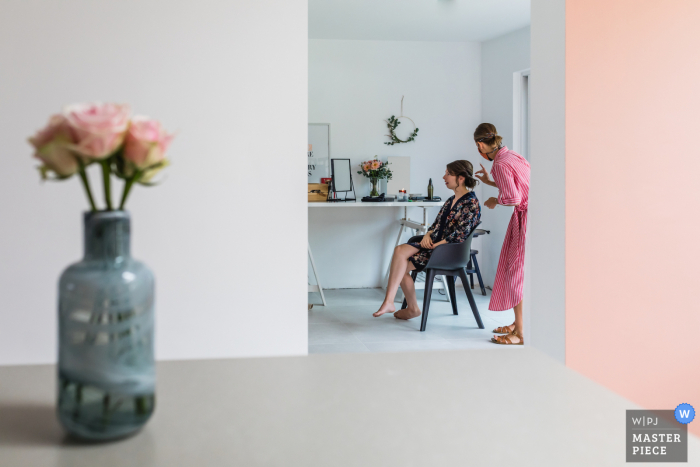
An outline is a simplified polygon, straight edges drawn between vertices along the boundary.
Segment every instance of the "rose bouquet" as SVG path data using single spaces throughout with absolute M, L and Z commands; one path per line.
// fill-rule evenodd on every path
M 383 179 L 391 180 L 393 175 L 391 170 L 388 167 L 389 163 L 379 161 L 376 155 L 374 160 L 366 161 L 360 163 L 361 170 L 357 172 L 357 173 L 369 178 L 372 186 L 370 195 L 372 197 L 380 196 L 377 188 L 378 180 Z
M 173 136 L 162 129 L 160 122 L 144 117 L 131 117 L 129 106 L 118 104 L 87 103 L 67 106 L 62 113 L 52 116 L 47 125 L 28 141 L 35 147 L 35 155 L 42 163 L 39 169 L 43 179 L 64 180 L 79 175 L 92 210 L 83 215 L 84 231 L 84 258 L 64 269 L 59 280 L 57 414 L 61 423 L 70 433 L 83 438 L 104 440 L 122 437 L 141 429 L 155 409 L 154 306 L 155 275 L 147 266 L 130 255 L 131 215 L 123 209 L 133 184 L 151 185 L 154 175 L 168 164 L 165 154 Z M 104 189 L 104 209 L 97 211 L 86 169 L 91 164 L 100 165 Z M 123 180 L 123 192 L 118 206 L 112 205 L 111 184 L 113 176 Z
M 36 150 L 34 156 L 43 162 L 39 169 L 43 179 L 64 180 L 77 174 L 81 178 L 92 212 L 97 210 L 85 168 L 92 164 L 99 164 L 102 169 L 104 189 L 105 211 L 114 210 L 111 195 L 111 179 L 113 175 L 125 181 L 118 209 L 123 209 L 133 184 L 151 185 L 153 176 L 168 164 L 165 153 L 174 136 L 163 129 L 158 121 L 141 116 L 131 117 L 129 105 L 109 103 L 86 103 L 67 106 L 62 113 L 51 116 L 46 127 L 28 140 Z
M 392 176 L 392 171 L 388 167 L 389 163 L 379 161 L 375 155 L 375 159 L 369 161 L 361 162 L 360 165 L 361 170 L 356 173 L 361 174 L 368 178 L 383 179 L 391 180 Z

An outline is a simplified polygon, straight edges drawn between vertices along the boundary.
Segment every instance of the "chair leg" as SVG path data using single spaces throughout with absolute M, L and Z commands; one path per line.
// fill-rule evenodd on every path
M 429 309 L 433 285 L 433 281 L 435 277 L 435 271 L 429 268 L 426 272 L 426 280 L 424 294 L 423 306 L 421 324 L 420 330 L 421 332 L 425 331 Z
M 418 272 L 414 270 L 414 271 L 411 272 L 411 277 L 415 284 L 415 282 L 416 278 L 418 274 Z M 401 309 L 405 309 L 407 306 L 407 302 L 406 298 L 404 298 Z
M 479 267 L 477 259 L 475 254 L 471 255 L 473 262 L 474 267 L 480 287 L 482 295 L 486 296 L 486 293 Z
M 454 276 L 444 276 L 447 280 L 447 284 L 449 296 L 451 300 L 451 303 L 454 315 L 458 315 L 458 311 L 457 306 L 455 288 L 455 280 Z
M 468 273 L 469 279 L 469 281 L 471 289 L 474 289 L 474 284 L 473 275 L 472 273 Z M 473 256 L 470 256 L 469 263 L 468 261 L 467 268 L 469 270 L 473 270 L 473 266 L 472 261 Z
M 463 284 L 465 284 L 464 288 L 471 308 L 478 325 L 479 329 L 485 329 L 479 313 L 470 288 L 466 286 L 467 275 L 464 269 L 458 271 Z

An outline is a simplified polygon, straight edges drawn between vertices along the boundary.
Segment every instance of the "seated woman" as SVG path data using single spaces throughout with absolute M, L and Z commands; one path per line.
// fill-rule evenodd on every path
M 392 257 L 390 272 L 385 298 L 380 308 L 373 316 L 378 317 L 386 313 L 394 313 L 395 318 L 408 319 L 420 316 L 421 312 L 416 299 L 414 283 L 410 275 L 413 270 L 421 271 L 427 265 L 434 248 L 442 244 L 463 242 L 479 222 L 480 216 L 480 203 L 472 190 L 478 182 L 473 176 L 473 166 L 469 161 L 459 160 L 448 164 L 443 178 L 447 187 L 456 193 L 448 199 L 441 209 L 436 219 L 420 243 L 409 243 L 397 246 Z M 395 312 L 394 300 L 400 284 L 407 301 L 407 308 Z

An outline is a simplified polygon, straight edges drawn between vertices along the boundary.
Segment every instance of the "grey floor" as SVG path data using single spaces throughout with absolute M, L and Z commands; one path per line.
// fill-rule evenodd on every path
M 309 353 L 385 352 L 460 349 L 522 349 L 524 346 L 509 346 L 493 344 L 489 340 L 493 335 L 492 330 L 498 326 L 511 324 L 514 318 L 513 311 L 493 312 L 488 310 L 490 291 L 484 297 L 476 288 L 474 297 L 485 328 L 479 330 L 462 287 L 457 289 L 459 315 L 453 315 L 451 306 L 437 290 L 433 292 L 426 331 L 420 332 L 420 317 L 409 320 L 398 320 L 388 313 L 376 319 L 371 315 L 379 308 L 384 296 L 384 290 L 378 289 L 341 289 L 324 291 L 328 306 L 321 306 L 320 294 L 309 293 L 309 302 L 315 305 L 309 312 Z M 418 291 L 418 301 L 422 305 L 423 291 Z M 399 309 L 402 303 L 396 302 Z

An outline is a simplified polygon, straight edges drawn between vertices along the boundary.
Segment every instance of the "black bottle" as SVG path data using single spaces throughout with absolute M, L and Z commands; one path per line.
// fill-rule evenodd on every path
M 433 197 L 433 188 L 432 179 L 429 179 L 429 184 L 427 190 L 427 194 L 428 194 L 427 198 L 430 199 L 434 198 Z

